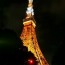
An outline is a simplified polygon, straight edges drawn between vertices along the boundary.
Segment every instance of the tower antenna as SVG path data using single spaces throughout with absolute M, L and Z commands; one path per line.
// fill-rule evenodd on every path
M 30 17 L 34 15 L 33 3 L 33 0 L 28 0 L 28 6 L 26 11 L 27 17 Z

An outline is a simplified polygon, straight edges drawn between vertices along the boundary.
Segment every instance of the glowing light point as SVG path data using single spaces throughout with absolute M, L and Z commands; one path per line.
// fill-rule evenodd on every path
M 34 64 L 34 60 L 32 59 L 30 59 L 28 60 L 29 64 Z

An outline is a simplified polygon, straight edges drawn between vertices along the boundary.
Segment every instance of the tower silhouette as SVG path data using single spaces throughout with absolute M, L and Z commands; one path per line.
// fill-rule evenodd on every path
M 36 58 L 38 62 L 38 65 L 49 65 L 43 55 L 38 44 L 37 37 L 36 39 L 36 34 L 35 30 L 36 24 L 34 17 L 34 13 L 32 4 L 33 0 L 29 0 L 28 9 L 27 7 L 26 15 L 27 15 L 23 21 L 23 26 L 24 24 L 23 29 L 23 30 L 20 37 L 23 42 L 23 45 L 27 47 L 29 52 L 30 50 L 34 55 Z

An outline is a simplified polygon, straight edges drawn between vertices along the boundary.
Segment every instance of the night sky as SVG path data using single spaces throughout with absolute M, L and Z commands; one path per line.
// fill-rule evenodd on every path
M 36 28 L 36 33 L 39 44 L 42 51 L 44 55 L 49 63 L 50 64 L 55 53 L 58 49 L 63 43 L 63 42 L 65 35 L 64 29 L 65 25 L 64 23 L 65 21 L 65 0 L 34 0 L 34 9 L 36 24 L 37 25 Z M 4 0 L 0 0 L 0 29 L 10 29 L 16 32 L 19 37 L 21 33 L 23 28 L 23 24 L 22 24 L 23 22 L 24 17 L 25 19 L 26 12 L 25 14 L 28 2 L 27 0 L 17 0 L 19 1 L 13 0 L 8 0 L 10 1 Z

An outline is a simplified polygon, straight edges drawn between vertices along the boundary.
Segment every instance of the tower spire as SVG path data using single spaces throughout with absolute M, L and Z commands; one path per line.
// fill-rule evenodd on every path
M 34 15 L 33 4 L 33 0 L 29 0 L 28 2 L 28 6 L 26 12 L 28 18 L 29 16 L 29 18 Z

